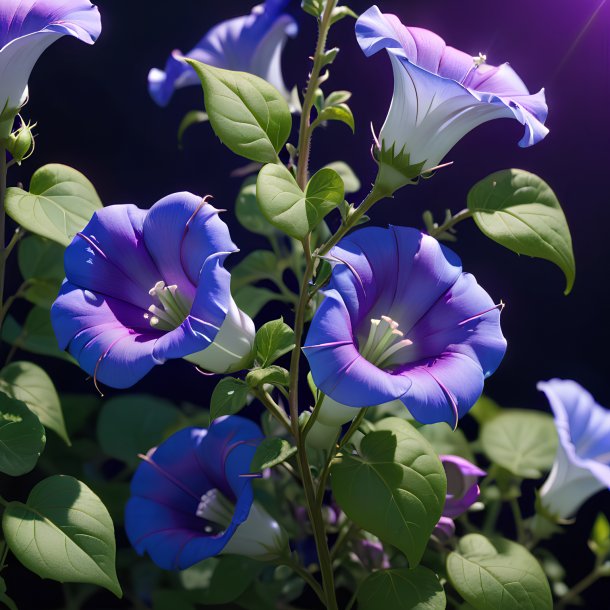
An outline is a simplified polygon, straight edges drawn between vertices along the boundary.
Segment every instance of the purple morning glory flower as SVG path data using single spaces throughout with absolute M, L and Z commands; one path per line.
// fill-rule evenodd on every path
M 137 382 L 155 366 L 171 358 L 184 358 L 211 372 L 223 373 L 241 369 L 251 354 L 255 330 L 252 320 L 237 308 L 230 291 L 230 273 L 222 266 L 227 256 L 236 250 L 226 225 L 219 217 L 219 212 L 203 198 L 184 192 L 167 196 L 145 211 L 133 205 L 114 205 L 97 211 L 83 231 L 75 236 L 65 253 L 66 279 L 51 310 L 51 319 L 60 347 L 69 350 L 85 371 L 111 387 L 126 388 Z
M 98 9 L 87 0 L 3 0 L 0 4 L 0 89 L 0 115 L 6 110 L 16 111 L 25 100 L 29 76 L 40 55 L 54 42 L 65 35 L 73 36 L 88 44 L 93 44 L 101 32 L 101 21 Z M 0 126 L 0 136 L 7 136 L 12 124 L 12 118 Z
M 266 558 L 282 551 L 287 545 L 285 534 L 278 524 L 254 500 L 250 464 L 263 435 L 257 424 L 238 416 L 218 418 L 208 429 L 191 427 L 178 431 L 144 457 L 131 482 L 131 497 L 126 505 L 125 524 L 127 536 L 140 556 L 146 552 L 159 567 L 169 570 L 183 570 L 207 558 L 223 552 L 261 558 Z
M 304 347 L 316 387 L 338 403 L 351 407 L 369 407 L 399 399 L 417 420 L 423 423 L 447 422 L 453 427 L 482 394 L 484 379 L 496 370 L 505 352 L 506 343 L 500 328 L 500 309 L 470 274 L 463 273 L 459 257 L 435 239 L 412 228 L 390 227 L 361 229 L 344 239 L 331 251 L 330 256 L 337 262 L 322 303 L 314 317 Z
M 459 516 L 464 513 L 478 500 L 480 493 L 478 482 L 479 478 L 488 474 L 467 460 L 461 457 L 453 455 L 440 455 L 439 457 L 443 465 L 447 479 L 447 495 L 445 505 L 443 511 L 443 517 L 454 518 Z
M 357 39 L 367 57 L 383 49 L 387 50 L 394 72 L 394 94 L 388 115 L 380 135 L 384 150 L 393 149 L 395 155 L 408 153 L 412 165 L 423 163 L 423 170 L 435 167 L 458 141 L 476 127 L 488 121 L 499 118 L 515 119 L 525 126 L 525 133 L 519 144 L 523 147 L 532 145 L 543 139 L 549 131 L 544 125 L 548 111 L 543 90 L 532 95 L 514 70 L 506 63 L 499 66 L 488 65 L 484 54 L 475 57 L 446 45 L 443 39 L 428 30 L 404 26 L 395 15 L 381 13 L 375 5 L 361 15 L 356 24 Z
M 546 382 L 540 382 L 537 387 L 546 394 L 555 417 L 555 422 L 559 437 L 559 444 L 556 458 L 550 474 L 540 491 L 540 501 L 544 509 L 553 516 L 564 519 L 573 516 L 582 504 L 595 493 L 603 489 L 610 489 L 610 411 L 597 404 L 591 394 L 576 382 L 569 380 L 553 379 Z
M 299 29 L 293 17 L 284 11 L 290 0 L 269 0 L 254 7 L 249 15 L 238 17 L 222 22 L 211 29 L 186 56 L 190 58 L 218 68 L 252 73 L 266 80 L 275 87 L 288 99 L 289 95 L 283 80 L 281 65 L 281 54 L 288 37 L 295 37 Z M 200 81 L 194 70 L 180 59 L 183 54 L 179 51 L 174 51 L 168 59 L 164 71 L 153 68 L 148 75 L 149 91 L 155 102 L 161 106 L 167 106 L 175 90 L 190 85 L 200 85 Z

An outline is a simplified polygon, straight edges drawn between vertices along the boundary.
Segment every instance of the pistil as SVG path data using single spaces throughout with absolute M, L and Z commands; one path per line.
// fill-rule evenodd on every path
M 205 533 L 216 534 L 221 533 L 227 529 L 231 523 L 234 511 L 234 506 L 218 489 L 214 488 L 204 494 L 201 498 L 196 513 L 197 517 L 204 519 L 207 523 L 204 528 Z

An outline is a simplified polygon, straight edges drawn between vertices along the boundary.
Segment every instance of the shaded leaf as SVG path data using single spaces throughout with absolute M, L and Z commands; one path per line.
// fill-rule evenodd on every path
M 210 411 L 212 420 L 225 415 L 233 415 L 237 413 L 246 406 L 249 389 L 249 387 L 245 382 L 235 378 L 229 377 L 224 377 L 216 386 L 212 394 L 210 402 Z
M 257 448 L 257 449 L 250 465 L 250 473 L 260 472 L 268 468 L 271 468 L 285 461 L 297 452 L 297 448 L 291 445 L 287 440 L 279 438 L 265 438 Z

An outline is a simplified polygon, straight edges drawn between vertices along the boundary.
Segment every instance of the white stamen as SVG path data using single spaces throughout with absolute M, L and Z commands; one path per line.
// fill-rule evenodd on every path
M 367 339 L 363 348 L 359 351 L 363 357 L 380 368 L 387 368 L 401 361 L 395 357 L 399 352 L 413 344 L 411 340 L 404 338 L 404 333 L 400 331 L 398 323 L 386 316 L 381 316 L 380 320 L 374 319 L 371 320 L 371 325 Z

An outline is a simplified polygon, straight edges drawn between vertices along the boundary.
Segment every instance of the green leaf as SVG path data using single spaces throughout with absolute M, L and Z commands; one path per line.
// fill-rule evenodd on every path
M 429 443 L 407 422 L 398 418 L 387 418 L 375 424 L 375 431 L 366 434 L 360 444 L 360 455 L 344 453 L 337 457 L 331 469 L 331 480 L 333 492 L 338 503 L 350 519 L 359 526 L 400 549 L 406 556 L 411 567 L 415 567 L 420 561 L 431 534 L 441 515 L 445 503 L 446 479 L 442 464 Z
M 302 0 L 301 5 L 302 9 L 307 13 L 317 18 L 321 17 L 324 9 L 324 0 Z
M 251 318 L 255 318 L 262 308 L 271 301 L 276 300 L 282 300 L 281 295 L 266 288 L 262 288 L 253 286 L 245 286 L 233 293 L 233 297 L 238 307 Z
M 472 462 L 476 461 L 468 440 L 460 429 L 453 430 L 445 423 L 422 425 L 418 430 L 430 443 L 438 455 L 458 455 Z
M 30 362 L 16 362 L 9 365 L 0 371 L 0 390 L 15 399 L 22 401 L 33 411 L 44 426 L 54 431 L 70 446 L 70 441 L 65 424 L 61 404 L 52 380 L 43 369 Z
M 97 423 L 97 438 L 102 450 L 106 455 L 120 460 L 132 466 L 136 466 L 139 462 L 138 454 L 146 454 L 149 449 L 158 445 L 165 437 L 168 430 L 177 424 L 180 417 L 180 412 L 172 403 L 158 397 L 141 394 L 118 396 L 106 402 L 100 412 Z
M 245 382 L 235 378 L 229 377 L 224 377 L 216 386 L 212 394 L 210 401 L 210 411 L 212 420 L 225 415 L 233 415 L 239 412 L 246 406 L 249 387 Z
M 19 476 L 30 472 L 35 466 L 44 448 L 46 440 L 44 429 L 36 415 L 30 411 L 25 403 L 10 397 L 0 391 L 0 471 L 13 476 Z
M 327 106 L 323 108 L 316 118 L 315 125 L 327 121 L 337 121 L 342 122 L 349 126 L 354 133 L 355 131 L 355 122 L 353 114 L 350 108 L 346 104 L 343 103 L 331 106 Z
M 522 546 L 506 539 L 498 538 L 490 540 L 479 534 L 469 534 L 460 540 L 456 551 L 449 554 L 447 561 L 447 568 L 449 580 L 462 597 L 476 610 L 551 610 L 553 606 L 551 591 L 546 577 L 538 561 Z
M 56 299 L 61 285 L 61 281 L 45 279 L 30 279 L 23 291 L 23 297 L 32 304 L 43 308 L 49 310 Z
M 265 384 L 270 384 L 278 386 L 283 386 L 287 387 L 289 384 L 289 371 L 279 366 L 274 365 L 264 368 L 256 368 L 249 372 L 246 377 L 246 383 L 251 387 L 258 387 Z
M 297 448 L 291 445 L 287 440 L 279 438 L 265 438 L 257 448 L 257 449 L 250 465 L 250 472 L 254 473 L 263 471 L 268 468 L 271 468 L 285 461 L 297 452 Z
M 256 199 L 256 176 L 250 176 L 243 183 L 235 204 L 235 214 L 240 224 L 251 232 L 269 237 L 278 234 L 277 229 L 269 223 L 262 213 Z
M 480 440 L 484 451 L 491 461 L 519 477 L 536 479 L 541 477 L 543 473 L 551 468 L 556 454 L 558 439 L 553 419 L 549 414 L 539 412 L 515 409 L 511 409 L 504 412 L 487 422 L 482 427 Z
M 29 193 L 18 187 L 7 188 L 5 205 L 7 214 L 16 222 L 29 231 L 52 240 L 65 246 L 69 245 L 76 233 L 83 230 L 95 211 L 101 208 L 102 204 L 93 185 L 84 175 L 70 167 L 58 164 L 51 164 L 38 169 L 31 178 Z
M 28 235 L 20 241 L 18 249 L 18 261 L 19 269 L 24 280 L 39 279 L 51 280 L 60 282 L 65 278 L 64 263 L 64 256 L 65 248 L 53 241 L 34 235 Z
M 571 291 L 575 277 L 575 264 L 569 227 L 557 197 L 547 183 L 537 176 L 523 170 L 512 169 L 497 172 L 477 183 L 468 194 L 468 207 L 473 213 L 474 220 L 485 235 L 516 253 L 544 259 L 553 262 L 564 272 L 566 279 L 565 295 Z
M 474 417 L 478 424 L 481 425 L 494 418 L 502 412 L 502 407 L 486 395 L 482 395 L 474 405 L 469 412 L 470 415 Z
M 360 585 L 357 595 L 359 610 L 403 610 L 407 608 L 411 610 L 444 610 L 446 606 L 446 598 L 443 588 L 434 572 L 422 566 L 411 569 L 392 569 L 376 571 L 367 577 Z
M 589 544 L 592 551 L 599 557 L 603 559 L 610 553 L 610 524 L 606 516 L 600 512 L 595 521 L 591 532 Z
M 10 502 L 3 515 L 2 525 L 6 541 L 10 549 L 24 566 L 42 578 L 49 578 L 61 582 L 75 582 L 95 584 L 108 589 L 118 597 L 123 595 L 115 572 L 115 560 L 116 548 L 113 523 L 103 503 L 85 484 L 72 477 L 59 475 L 47 478 L 37 484 L 30 493 L 26 503 Z
M 284 146 L 290 134 L 292 126 L 292 118 L 287 102 L 275 88 L 264 80 L 252 74 L 232 71 L 216 68 L 191 59 L 184 59 L 196 71 L 202 83 L 205 97 L 206 110 L 214 132 L 227 147 L 235 153 L 251 160 L 263 163 L 272 163 L 278 160 L 277 154 Z
M 23 326 L 19 325 L 12 316 L 8 316 L 2 328 L 2 339 L 8 343 L 20 349 L 34 353 L 58 358 L 76 364 L 75 359 L 70 355 L 59 348 L 51 323 L 49 310 L 34 306 L 28 314 Z
M 339 174 L 331 169 L 323 168 L 314 175 L 309 182 L 305 194 L 300 188 L 289 170 L 282 165 L 268 164 L 260 171 L 257 182 L 257 200 L 263 214 L 271 224 L 292 237 L 301 240 L 317 226 L 329 212 L 342 203 L 344 199 L 344 184 Z
M 216 558 L 207 559 L 186 570 L 180 572 L 179 578 L 185 589 L 191 593 L 190 598 L 199 604 L 216 606 L 229 603 L 241 596 L 263 569 L 265 565 L 261 562 L 245 557 L 233 555 L 227 555 Z
M 208 117 L 207 113 L 197 110 L 193 110 L 186 113 L 181 122 L 178 129 L 178 145 L 181 149 L 183 145 L 183 140 L 184 134 L 188 129 L 194 125 L 206 122 L 208 121 Z
M 347 163 L 340 161 L 335 161 L 325 166 L 325 167 L 333 170 L 339 174 L 344 183 L 344 189 L 346 194 L 354 193 L 360 190 L 361 186 L 361 182 L 360 181 L 352 169 Z
M 283 318 L 268 322 L 261 327 L 257 332 L 255 342 L 255 347 L 256 359 L 262 368 L 266 368 L 278 359 L 283 355 L 291 351 L 295 346 L 295 337 L 293 329 L 283 322 Z
M 340 6 L 333 9 L 331 20 L 331 25 L 332 25 L 346 17 L 351 17 L 355 19 L 358 19 L 358 14 L 346 6 Z
M 273 252 L 266 250 L 255 250 L 250 253 L 231 270 L 231 287 L 234 292 L 245 286 L 267 278 L 272 280 L 278 276 L 277 259 Z

